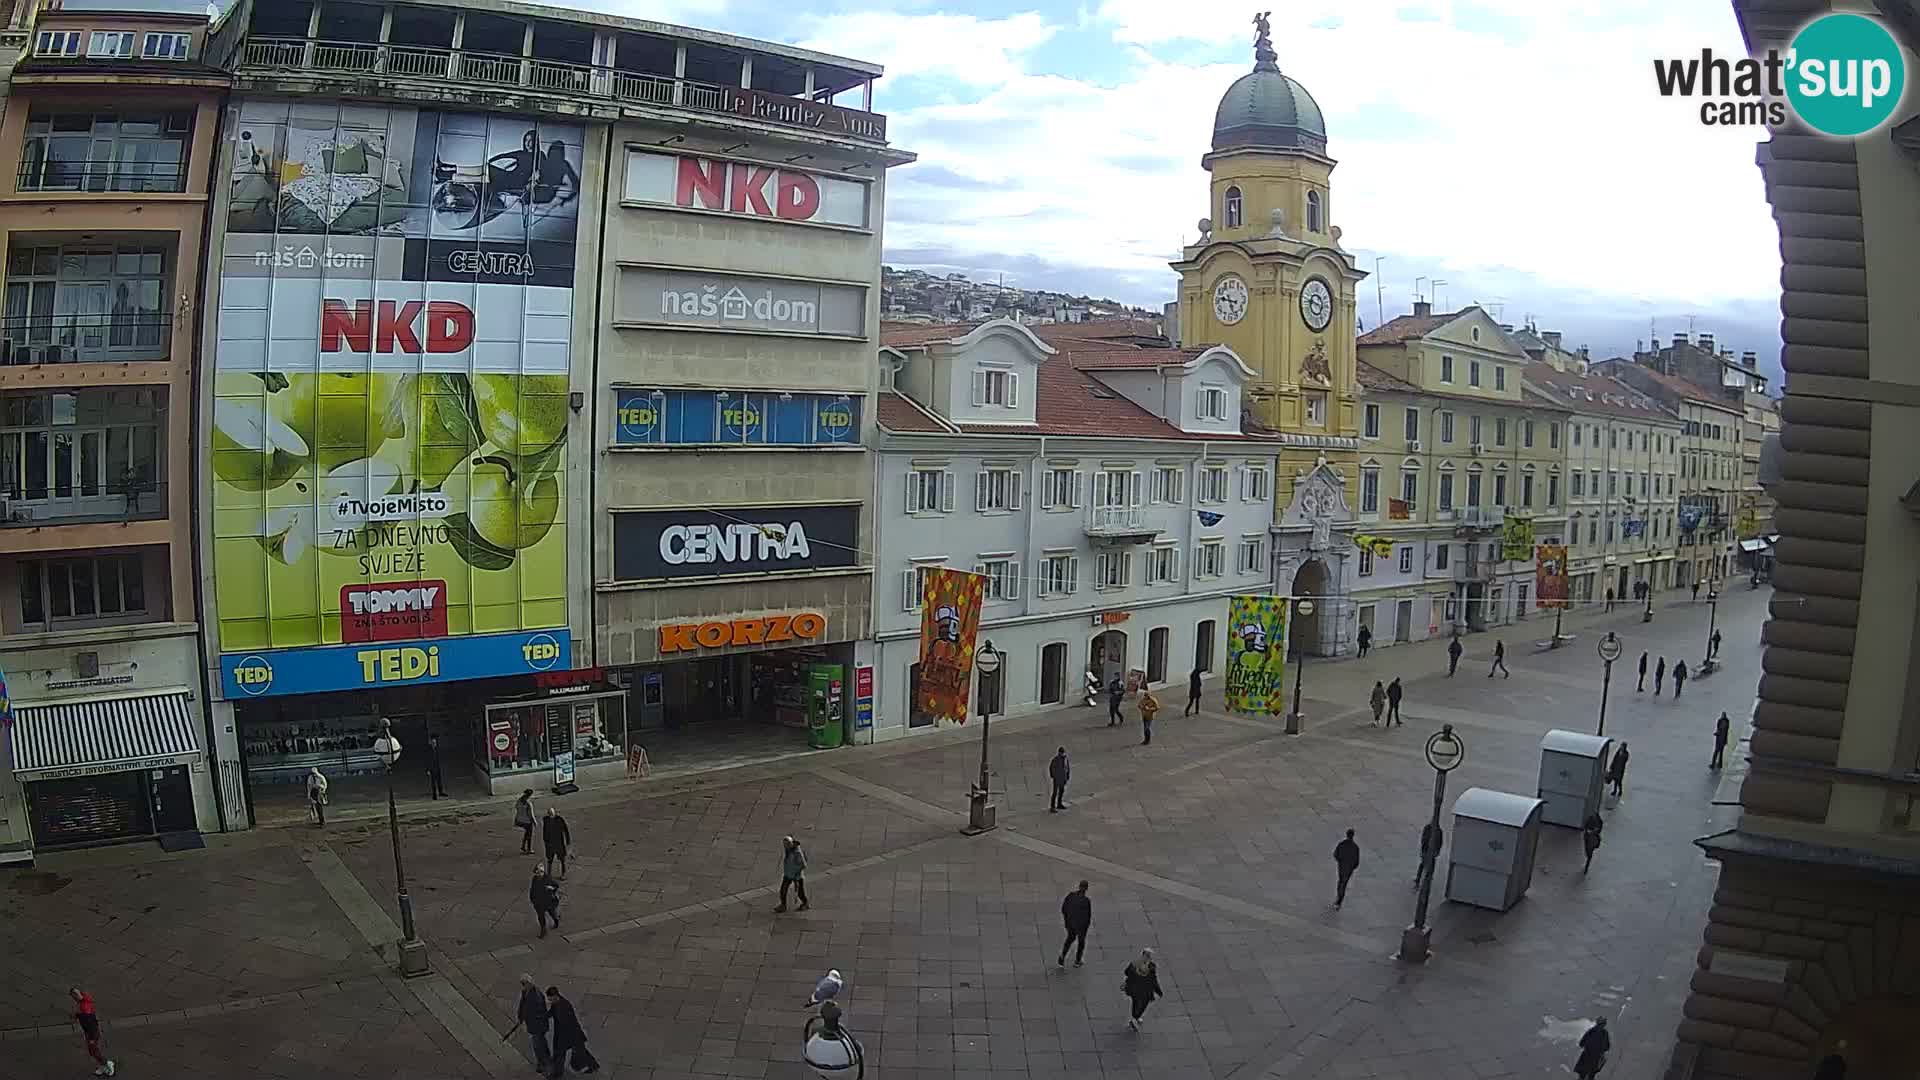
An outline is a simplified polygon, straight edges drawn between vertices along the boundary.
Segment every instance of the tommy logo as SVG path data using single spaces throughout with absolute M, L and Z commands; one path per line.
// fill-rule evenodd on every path
M 446 583 L 440 580 L 344 585 L 340 591 L 341 640 L 349 643 L 373 641 L 405 640 L 445 636 L 448 632 L 448 614 L 445 601 Z

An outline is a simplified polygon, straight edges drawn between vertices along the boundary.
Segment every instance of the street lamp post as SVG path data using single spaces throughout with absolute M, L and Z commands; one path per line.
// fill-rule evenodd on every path
M 390 835 L 395 865 L 397 897 L 402 923 L 403 938 L 399 945 L 399 967 L 403 976 L 412 977 L 428 974 L 428 958 L 425 943 L 418 939 L 410 895 L 406 882 L 392 773 L 402 754 L 402 742 L 392 733 L 390 721 L 382 719 L 382 736 L 375 741 L 374 750 L 385 767 L 388 799 Z
M 1454 732 L 1452 724 L 1444 724 L 1440 732 L 1433 735 L 1426 744 L 1425 755 L 1435 773 L 1433 803 L 1427 831 L 1423 831 L 1419 886 L 1413 923 L 1404 930 L 1398 959 L 1410 963 L 1423 963 L 1429 958 L 1431 933 L 1427 925 L 1431 890 L 1440 848 L 1440 823 L 1448 774 L 1463 763 L 1466 752 L 1464 742 Z M 1430 845 L 1425 842 L 1429 835 L 1436 841 Z
M 1717 632 L 1717 604 L 1718 596 L 1717 589 L 1710 584 L 1709 589 L 1710 621 L 1706 644 L 1705 658 L 1701 666 L 1701 675 L 1711 674 L 1717 666 L 1717 651 L 1714 647 L 1714 639 Z
M 980 703 L 981 739 L 979 776 L 969 795 L 969 824 L 963 831 L 970 836 L 997 828 L 997 808 L 990 800 L 990 780 L 989 747 L 990 719 L 993 704 L 983 692 Z M 1001 657 L 989 639 L 975 655 L 974 667 L 984 677 L 994 676 L 1001 667 Z
M 1604 663 L 1603 684 L 1596 735 L 1604 735 L 1606 712 L 1610 688 L 1611 670 L 1613 665 L 1623 653 L 1623 646 L 1613 631 L 1609 631 L 1598 644 L 1597 650 Z
M 1305 650 L 1292 647 L 1295 669 L 1293 686 L 1292 709 L 1285 721 L 1285 732 L 1290 735 L 1297 735 L 1301 733 L 1304 718 L 1301 709 Z M 1294 631 L 1298 618 L 1312 615 L 1315 609 L 1312 599 L 1298 599 L 1293 602 L 1294 616 L 1289 620 L 1288 637 L 1290 643 L 1297 641 Z

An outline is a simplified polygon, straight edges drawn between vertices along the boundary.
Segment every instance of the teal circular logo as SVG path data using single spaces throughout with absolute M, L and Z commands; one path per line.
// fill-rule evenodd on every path
M 1895 39 L 1879 22 L 1860 14 L 1828 14 L 1805 25 L 1793 39 L 1788 60 L 1787 97 L 1803 122 L 1821 133 L 1836 136 L 1855 136 L 1870 132 L 1886 122 L 1903 98 L 1905 77 L 1904 55 Z

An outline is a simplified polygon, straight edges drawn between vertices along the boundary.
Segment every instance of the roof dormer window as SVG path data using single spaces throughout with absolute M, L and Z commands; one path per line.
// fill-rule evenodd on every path
M 1228 419 L 1228 392 L 1222 387 L 1204 387 L 1199 390 L 1197 408 L 1199 419 L 1223 421 Z
M 142 44 L 141 55 L 143 59 L 172 60 L 183 61 L 187 59 L 190 51 L 191 35 L 184 33 L 164 33 L 150 32 L 145 34 Z
M 87 51 L 88 58 L 127 58 L 132 56 L 135 36 L 132 31 L 94 31 L 91 35 Z
M 34 54 L 43 57 L 74 57 L 79 55 L 82 38 L 82 32 L 78 30 L 50 30 L 39 33 Z
M 975 406 L 999 406 L 1009 408 L 1018 408 L 1018 373 L 1007 369 L 982 367 L 973 373 L 973 397 Z

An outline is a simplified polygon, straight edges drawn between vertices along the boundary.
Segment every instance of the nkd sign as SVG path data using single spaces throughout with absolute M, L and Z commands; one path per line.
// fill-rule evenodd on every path
M 869 227 L 869 191 L 867 182 L 757 163 L 654 153 L 633 149 L 628 151 L 623 196 L 625 202 L 746 216 L 791 223 L 863 228 Z
M 867 290 L 861 286 L 625 267 L 620 269 L 616 297 L 616 323 L 849 337 L 863 337 Z

